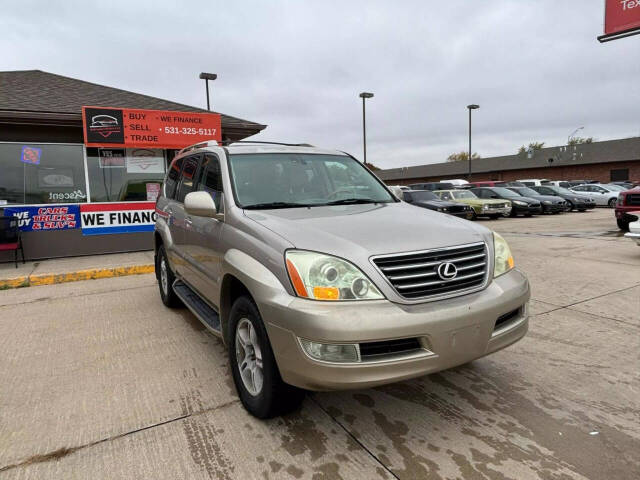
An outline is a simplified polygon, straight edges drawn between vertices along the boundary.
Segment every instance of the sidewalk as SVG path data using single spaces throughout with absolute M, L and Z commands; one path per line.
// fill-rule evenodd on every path
M 0 290 L 4 289 L 78 281 L 83 280 L 154 273 L 153 251 L 127 253 L 98 255 L 53 259 L 19 263 L 17 269 L 13 262 L 0 264 Z

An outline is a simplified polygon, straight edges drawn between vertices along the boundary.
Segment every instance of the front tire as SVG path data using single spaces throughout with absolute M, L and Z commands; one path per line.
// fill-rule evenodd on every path
M 617 219 L 617 224 L 620 229 L 624 231 L 627 231 L 629 228 L 629 222 L 626 221 L 621 219 Z
M 174 291 L 172 285 L 175 280 L 175 276 L 171 270 L 167 257 L 165 249 L 162 244 L 158 249 L 155 268 L 158 281 L 161 299 L 165 306 L 172 308 L 176 308 L 182 305 L 181 301 Z
M 617 199 L 615 198 L 611 198 L 608 202 L 608 206 L 611 208 L 615 208 L 616 207 Z
M 304 398 L 304 391 L 283 382 L 279 372 L 266 330 L 257 307 L 251 298 L 246 296 L 241 296 L 234 303 L 229 314 L 229 331 L 231 332 L 229 346 L 229 355 L 233 379 L 239 397 L 246 410 L 255 417 L 262 419 L 271 418 L 288 412 L 298 407 Z

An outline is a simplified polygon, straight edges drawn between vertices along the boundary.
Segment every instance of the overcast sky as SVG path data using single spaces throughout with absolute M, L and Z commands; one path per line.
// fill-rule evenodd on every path
M 212 106 L 218 111 L 269 125 L 256 139 L 309 143 L 344 150 L 362 158 L 362 116 L 360 91 L 374 92 L 375 97 L 367 102 L 368 160 L 383 168 L 442 162 L 453 152 L 467 149 L 467 103 L 477 103 L 482 107 L 474 112 L 473 149 L 484 157 L 514 153 L 519 146 L 535 140 L 560 145 L 575 128 L 585 126 L 581 134 L 600 140 L 640 135 L 640 35 L 600 45 L 595 37 L 602 33 L 604 0 L 388 1 L 218 1 L 148 2 L 137 1 L 61 2 L 23 0 L 4 3 L 0 23 L 0 70 L 38 69 L 202 107 L 206 106 L 203 81 L 197 79 L 201 70 L 219 74 L 212 86 Z

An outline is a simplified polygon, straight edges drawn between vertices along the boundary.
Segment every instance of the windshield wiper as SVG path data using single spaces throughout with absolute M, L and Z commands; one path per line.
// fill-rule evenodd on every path
M 359 204 L 382 203 L 384 203 L 377 200 L 365 198 L 347 198 L 343 199 L 337 200 L 329 202 L 323 205 L 340 205 Z
M 288 202 L 283 202 L 279 201 L 277 202 L 270 202 L 260 203 L 244 206 L 241 208 L 248 209 L 268 209 L 289 208 L 295 208 L 308 207 L 312 205 L 305 204 Z

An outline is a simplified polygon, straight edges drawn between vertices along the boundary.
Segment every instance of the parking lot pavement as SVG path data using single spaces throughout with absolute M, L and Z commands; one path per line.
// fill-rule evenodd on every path
M 605 208 L 590 212 L 482 223 L 503 233 L 511 245 L 517 264 L 531 279 L 533 294 L 530 333 L 518 344 L 467 365 L 419 379 L 362 391 L 310 394 L 300 411 L 266 422 L 253 419 L 241 407 L 230 380 L 225 348 L 185 310 L 170 311 L 161 305 L 153 275 L 96 280 L 0 292 L 0 478 L 194 478 L 198 479 L 259 478 L 367 479 L 371 478 L 470 479 L 638 479 L 640 471 L 640 247 L 616 235 L 612 211 Z

